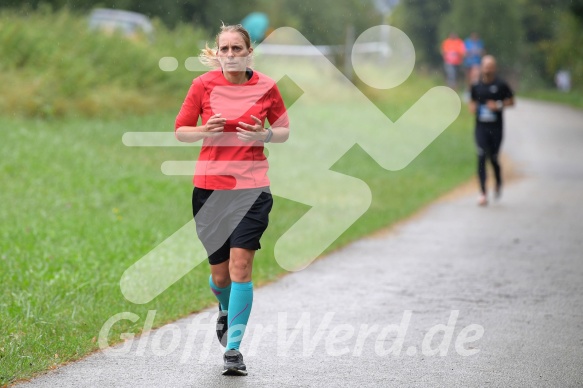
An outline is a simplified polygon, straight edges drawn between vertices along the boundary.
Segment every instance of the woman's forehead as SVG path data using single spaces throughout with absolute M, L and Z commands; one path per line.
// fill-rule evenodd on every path
M 221 33 L 219 37 L 219 46 L 228 45 L 241 45 L 245 46 L 245 43 L 243 38 L 240 33 L 230 31 L 226 31 L 222 33 Z

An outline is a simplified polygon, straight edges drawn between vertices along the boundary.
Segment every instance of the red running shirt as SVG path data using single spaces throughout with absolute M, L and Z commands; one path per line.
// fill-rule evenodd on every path
M 227 119 L 222 136 L 203 138 L 203 145 L 196 165 L 193 182 L 196 187 L 213 190 L 227 190 L 256 188 L 270 186 L 267 174 L 269 165 L 264 153 L 264 142 L 243 142 L 238 139 L 236 129 L 239 121 L 255 125 L 252 115 L 260 119 L 265 127 L 265 119 L 274 127 L 289 127 L 289 121 L 283 101 L 275 81 L 263 74 L 255 71 L 247 82 L 240 84 L 232 84 L 223 75 L 220 68 L 208 72 L 194 79 L 175 122 L 175 130 L 183 126 L 197 126 L 200 116 L 203 125 L 215 114 L 221 113 L 222 117 Z
M 442 44 L 442 50 L 444 58 L 445 63 L 453 65 L 460 65 L 463 61 L 464 57 L 466 53 L 465 44 L 460 38 L 447 38 Z

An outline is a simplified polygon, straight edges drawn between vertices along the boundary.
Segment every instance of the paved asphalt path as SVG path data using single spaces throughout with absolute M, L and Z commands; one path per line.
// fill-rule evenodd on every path
M 417 216 L 387 232 L 357 242 L 276 283 L 257 289 L 249 329 L 242 348 L 250 375 L 246 377 L 222 377 L 222 352 L 212 330 L 214 309 L 194 315 L 118 348 L 116 353 L 97 353 L 82 361 L 57 369 L 20 386 L 27 387 L 298 387 L 372 387 L 377 386 L 446 387 L 558 387 L 583 386 L 583 112 L 564 107 L 521 100 L 516 108 L 506 111 L 506 136 L 503 148 L 521 176 L 506 185 L 502 200 L 485 208 L 477 207 L 475 190 L 439 201 Z M 401 327 L 401 342 L 396 328 Z

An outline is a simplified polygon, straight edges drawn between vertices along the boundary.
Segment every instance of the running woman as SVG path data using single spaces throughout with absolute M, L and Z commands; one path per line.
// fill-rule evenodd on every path
M 273 202 L 269 187 L 268 164 L 264 151 L 264 142 L 283 143 L 289 137 L 289 122 L 283 100 L 274 80 L 252 69 L 252 48 L 249 34 L 241 25 L 223 26 L 215 39 L 216 48 L 206 47 L 199 56 L 201 62 L 214 69 L 194 79 L 175 122 L 175 133 L 179 141 L 188 142 L 204 141 L 195 169 L 192 204 L 197 233 L 207 252 L 210 268 L 209 286 L 219 302 L 219 316 L 217 322 L 217 334 L 221 345 L 225 346 L 223 375 L 248 375 L 239 349 L 250 314 L 253 300 L 252 266 L 255 253 L 261 247 L 260 239 L 268 224 L 268 218 Z M 266 119 L 271 127 L 266 127 Z
M 469 105 L 470 111 L 476 115 L 475 137 L 478 155 L 478 173 L 481 193 L 478 199 L 478 204 L 485 207 L 488 203 L 486 181 L 486 160 L 489 159 L 493 167 L 496 182 L 495 193 L 496 198 L 500 198 L 502 186 L 501 169 L 499 159 L 499 152 L 503 137 L 503 109 L 514 105 L 513 93 L 507 83 L 496 76 L 497 66 L 495 58 L 491 54 L 483 57 L 481 64 L 481 74 L 479 82 L 471 87 L 471 100 Z

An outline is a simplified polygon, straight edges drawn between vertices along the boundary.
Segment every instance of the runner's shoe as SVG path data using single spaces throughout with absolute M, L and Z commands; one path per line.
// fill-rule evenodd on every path
M 236 376 L 246 376 L 248 373 L 246 369 L 246 366 L 243 361 L 243 356 L 238 350 L 232 349 L 226 351 L 223 356 L 224 360 L 224 366 L 223 375 Z
M 219 312 L 216 324 L 216 331 L 218 339 L 222 346 L 226 348 L 228 336 L 226 335 L 228 330 L 228 311 L 222 311 L 219 303 Z
M 501 185 L 497 185 L 495 189 L 494 196 L 495 200 L 500 200 L 502 193 L 502 189 Z
M 478 205 L 481 206 L 487 206 L 488 202 L 487 198 L 485 194 L 481 194 L 478 198 Z

